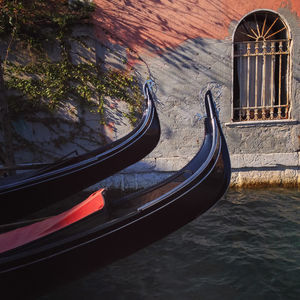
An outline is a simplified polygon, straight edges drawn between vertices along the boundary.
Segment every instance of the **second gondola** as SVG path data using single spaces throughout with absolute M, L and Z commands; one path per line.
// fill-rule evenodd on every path
M 8 288 L 18 283 L 19 289 L 23 294 L 27 288 L 31 297 L 35 290 L 45 289 L 73 278 L 110 263 L 158 240 L 189 222 L 209 209 L 223 196 L 229 185 L 231 173 L 230 160 L 227 147 L 210 93 L 206 93 L 206 100 L 207 118 L 205 122 L 206 130 L 205 137 L 202 147 L 192 160 L 182 169 L 162 182 L 138 192 L 121 197 L 114 198 L 103 190 L 98 191 L 80 204 L 61 213 L 31 224 L 23 225 L 15 229 L 2 227 L 3 232 L 0 236 L 0 282 Z M 11 293 L 19 291 L 10 288 Z
M 147 81 L 144 86 L 144 92 L 147 103 L 147 107 L 141 120 L 134 130 L 124 137 L 109 144 L 79 156 L 60 161 L 60 162 L 41 169 L 20 174 L 0 179 L 0 224 L 4 224 L 9 222 L 13 222 L 21 217 L 25 217 L 34 212 L 55 202 L 57 202 L 82 190 L 108 177 L 145 157 L 148 154 L 156 147 L 160 137 L 160 124 L 150 87 Z

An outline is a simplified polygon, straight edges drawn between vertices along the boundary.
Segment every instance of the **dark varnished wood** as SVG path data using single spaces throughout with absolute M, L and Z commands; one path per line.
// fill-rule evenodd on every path
M 138 192 L 118 198 L 113 198 L 108 193 L 104 196 L 105 204 L 104 209 L 89 216 L 63 229 L 42 238 L 0 255 L 0 281 L 8 287 L 16 281 L 21 283 L 24 290 L 28 289 L 29 295 L 80 276 L 130 254 L 165 236 L 199 216 L 215 204 L 225 193 L 229 185 L 231 173 L 230 160 L 227 147 L 210 93 L 208 91 L 205 98 L 206 103 L 207 117 L 205 123 L 206 131 L 203 145 L 193 159 L 183 168 L 174 175 L 154 186 Z
M 57 202 L 86 188 L 110 176 L 143 158 L 153 150 L 159 141 L 160 135 L 160 126 L 158 117 L 151 93 L 147 84 L 145 84 L 144 89 L 147 102 L 147 108 L 141 120 L 136 128 L 127 135 L 120 139 L 105 146 L 79 156 L 63 160 L 57 163 L 41 169 L 13 177 L 0 180 L 0 224 L 12 222 L 16 222 L 19 218 L 23 218 L 36 211 L 52 203 Z

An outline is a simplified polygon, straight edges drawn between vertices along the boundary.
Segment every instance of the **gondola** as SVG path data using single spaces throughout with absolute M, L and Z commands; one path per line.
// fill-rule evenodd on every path
M 28 225 L 4 232 L 0 236 L 0 282 L 6 287 L 15 286 L 17 282 L 24 296 L 27 289 L 30 295 L 37 290 L 41 291 L 73 279 L 128 255 L 142 248 L 174 231 L 197 217 L 213 206 L 225 193 L 229 185 L 231 173 L 230 160 L 227 147 L 216 112 L 210 91 L 205 96 L 207 116 L 205 120 L 205 135 L 203 145 L 193 159 L 183 168 L 163 181 L 153 186 L 137 192 L 120 197 L 114 197 L 109 190 L 100 190 L 96 192 L 83 202 L 72 208 L 62 213 Z
M 147 102 L 147 107 L 141 120 L 134 130 L 127 135 L 120 139 L 107 145 L 82 155 L 62 160 L 54 164 L 41 169 L 1 179 L 0 180 L 0 224 L 12 222 L 18 218 L 26 216 L 54 202 L 59 201 L 84 189 L 108 177 L 134 163 L 142 159 L 154 149 L 158 142 L 160 137 L 160 124 L 151 92 L 151 87 L 148 81 L 144 84 L 144 92 Z

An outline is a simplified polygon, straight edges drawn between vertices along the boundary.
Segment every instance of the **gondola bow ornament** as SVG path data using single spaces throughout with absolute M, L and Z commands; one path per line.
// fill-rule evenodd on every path
M 145 82 L 143 89 L 146 99 L 147 107 L 139 123 L 134 130 L 122 138 L 102 147 L 76 157 L 69 158 L 44 168 L 10 177 L 0 179 L 0 224 L 4 224 L 10 222 L 16 222 L 17 219 L 24 218 L 48 205 L 55 203 L 84 189 L 89 187 L 142 159 L 156 147 L 160 137 L 160 125 L 152 94 L 149 86 L 149 82 Z
M 25 288 L 29 288 L 29 295 L 83 275 L 93 270 L 111 263 L 140 249 L 176 230 L 202 214 L 218 202 L 228 188 L 231 175 L 230 159 L 225 139 L 215 109 L 210 91 L 205 94 L 205 102 L 207 117 L 205 121 L 205 135 L 203 143 L 199 151 L 187 165 L 173 175 L 153 186 L 137 192 L 120 197 L 113 197 L 109 190 L 100 192 L 102 207 L 64 226 L 58 226 L 57 223 L 51 224 L 57 229 L 48 234 L 27 239 L 0 254 L 0 282 L 10 286 L 17 282 Z M 28 232 L 28 226 L 31 226 L 31 230 L 37 229 L 43 221 L 4 232 L 0 236 L 0 241 L 10 237 L 18 231 Z

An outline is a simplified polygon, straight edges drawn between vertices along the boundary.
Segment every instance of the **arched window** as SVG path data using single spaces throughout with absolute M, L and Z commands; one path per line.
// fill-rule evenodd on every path
M 234 69 L 233 112 L 233 121 L 247 121 L 266 120 L 285 119 L 289 118 L 289 96 L 290 74 L 290 49 L 291 41 L 287 26 L 277 14 L 269 11 L 256 11 L 246 16 L 239 24 L 236 29 L 234 37 Z

